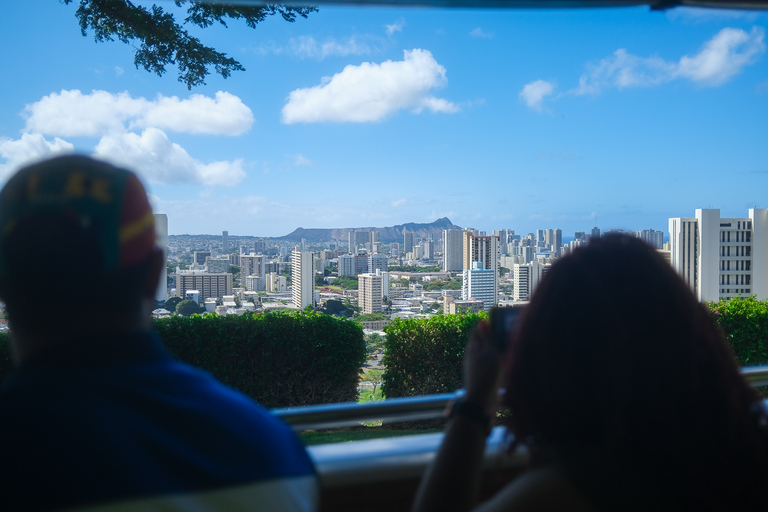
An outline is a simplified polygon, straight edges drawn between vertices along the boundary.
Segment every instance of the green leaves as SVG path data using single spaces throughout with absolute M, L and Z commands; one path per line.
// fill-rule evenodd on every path
M 462 362 L 466 345 L 471 331 L 480 320 L 487 317 L 486 313 L 476 314 L 435 316 L 427 319 L 396 319 L 386 327 L 385 354 L 383 362 L 386 368 L 382 387 L 386 398 L 453 392 L 461 387 L 463 375 Z
M 714 302 L 706 304 L 718 324 L 724 331 L 740 364 L 746 366 L 768 365 L 768 300 L 759 301 L 753 296 L 744 298 L 737 298 L 726 301 Z
M 136 5 L 129 0 L 80 0 L 76 13 L 83 36 L 92 31 L 97 42 L 120 40 L 135 47 L 134 65 L 161 76 L 166 72 L 166 66 L 176 65 L 179 71 L 178 79 L 190 89 L 195 86 L 203 85 L 211 67 L 224 78 L 228 78 L 233 71 L 245 71 L 244 67 L 236 60 L 202 43 L 177 22 L 172 14 L 164 11 L 162 7 L 153 4 L 151 9 Z M 209 4 L 202 3 L 197 0 L 175 0 L 175 4 L 180 7 L 187 3 L 191 4 L 187 11 L 188 15 L 184 22 L 205 28 L 217 22 L 227 27 L 226 19 L 244 20 L 251 29 L 270 15 L 280 14 L 286 21 L 294 22 L 297 16 L 306 18 L 309 13 L 317 11 L 317 7 L 288 7 L 272 4 L 260 6 Z M 75 0 L 63 0 L 66 5 Z
M 340 320 L 312 311 L 302 311 L 289 314 L 226 316 L 209 315 L 186 318 L 176 317 L 154 321 L 153 325 L 171 351 L 181 360 L 211 372 L 216 378 L 248 395 L 268 407 L 280 407 L 339 402 L 356 401 L 360 369 L 366 360 L 367 350 L 362 330 L 357 324 Z

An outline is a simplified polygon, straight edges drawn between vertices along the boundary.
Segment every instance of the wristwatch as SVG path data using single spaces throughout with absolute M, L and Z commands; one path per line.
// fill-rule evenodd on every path
M 487 436 L 491 431 L 491 416 L 481 406 L 462 397 L 449 402 L 444 413 L 444 417 L 448 420 L 450 420 L 457 416 L 462 416 L 471 420 L 483 428 Z

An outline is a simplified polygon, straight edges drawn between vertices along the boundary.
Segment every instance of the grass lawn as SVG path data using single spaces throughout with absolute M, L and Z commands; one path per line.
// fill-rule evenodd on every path
M 359 427 L 349 427 L 319 430 L 311 430 L 299 432 L 300 437 L 306 445 L 328 444 L 381 438 L 434 433 L 443 431 L 439 428 L 429 429 L 425 428 L 417 429 L 399 428 L 394 428 L 389 425 L 382 425 L 381 421 L 363 422 Z M 380 385 L 376 386 L 375 396 L 372 392 L 373 384 L 368 381 L 361 384 L 359 402 L 364 402 L 383 399 Z

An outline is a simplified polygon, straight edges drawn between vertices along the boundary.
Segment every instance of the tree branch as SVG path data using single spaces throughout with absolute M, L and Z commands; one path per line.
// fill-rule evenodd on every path
M 204 84 L 211 67 L 224 78 L 228 78 L 233 71 L 245 71 L 244 67 L 236 60 L 213 48 L 205 45 L 197 38 L 192 36 L 177 22 L 172 14 L 155 5 L 148 9 L 134 4 L 129 0 L 80 0 L 76 13 L 82 33 L 85 37 L 91 29 L 97 42 L 118 40 L 136 47 L 134 63 L 137 68 L 141 67 L 160 76 L 164 74 L 168 65 L 176 65 L 179 71 L 178 80 L 190 88 Z M 187 10 L 188 16 L 183 22 L 206 28 L 217 22 L 225 26 L 227 18 L 238 20 L 243 19 L 248 27 L 253 28 L 268 16 L 279 14 L 288 22 L 295 22 L 297 15 L 306 18 L 309 13 L 317 11 L 317 7 L 289 7 L 273 4 L 258 6 L 211 4 L 204 4 L 196 0 L 175 0 L 175 4 L 180 7 L 187 3 L 191 4 Z M 62 0 L 67 5 L 76 0 Z

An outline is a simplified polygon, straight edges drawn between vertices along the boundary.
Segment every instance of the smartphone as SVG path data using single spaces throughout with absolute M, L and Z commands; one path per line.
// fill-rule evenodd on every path
M 517 320 L 522 310 L 522 306 L 514 306 L 510 307 L 492 307 L 489 314 L 491 331 L 498 348 L 502 352 L 506 351 L 509 338 L 513 330 Z

